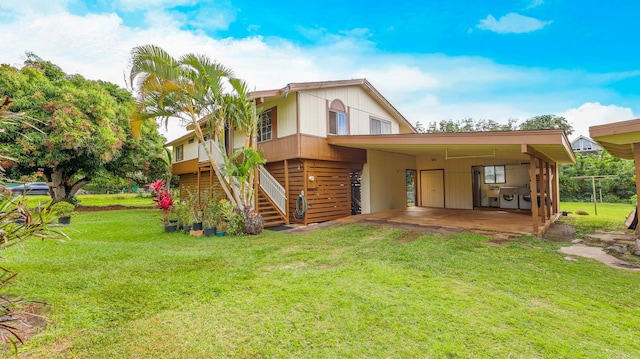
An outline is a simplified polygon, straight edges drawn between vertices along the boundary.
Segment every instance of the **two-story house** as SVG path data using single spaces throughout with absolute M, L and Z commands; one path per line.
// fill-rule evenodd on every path
M 571 142 L 572 149 L 575 153 L 579 153 L 585 156 L 591 154 L 597 154 L 602 151 L 602 147 L 595 141 L 587 137 L 581 135 Z
M 321 222 L 360 213 L 372 213 L 406 207 L 408 203 L 426 207 L 466 209 L 497 209 L 531 211 L 533 233 L 538 233 L 558 211 L 558 164 L 576 162 L 569 142 L 562 130 L 421 134 L 365 79 L 290 84 L 280 89 L 252 92 L 251 97 L 263 108 L 258 147 L 268 162 L 261 168 L 257 207 L 268 225 Z M 194 135 L 190 133 L 166 145 L 174 147 L 175 162 L 172 173 L 180 175 L 180 190 L 203 194 L 216 190 L 217 182 Z M 228 129 L 225 134 L 229 149 L 244 145 L 244 134 Z

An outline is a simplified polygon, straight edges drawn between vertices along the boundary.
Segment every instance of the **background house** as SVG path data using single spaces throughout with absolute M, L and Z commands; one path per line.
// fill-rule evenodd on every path
M 581 135 L 571 142 L 572 149 L 576 153 L 580 153 L 584 156 L 591 154 L 597 154 L 602 151 L 602 147 L 595 141 L 587 137 Z

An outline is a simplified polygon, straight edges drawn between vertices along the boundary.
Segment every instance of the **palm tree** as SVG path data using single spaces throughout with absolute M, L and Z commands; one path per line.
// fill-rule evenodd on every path
M 234 78 L 231 70 L 203 55 L 187 54 L 178 59 L 174 58 L 161 48 L 154 45 L 145 45 L 132 49 L 132 67 L 130 75 L 130 84 L 138 94 L 139 105 L 132 119 L 132 127 L 137 134 L 141 121 L 160 119 L 166 123 L 171 118 L 177 118 L 192 125 L 200 143 L 205 143 L 202 125 L 206 124 L 214 130 L 214 137 L 224 158 L 226 167 L 231 167 L 232 161 L 226 153 L 224 141 L 224 126 L 229 123 L 236 128 L 247 130 L 248 141 L 245 145 L 255 150 L 256 135 L 259 118 L 255 105 L 249 98 L 246 84 L 241 80 Z M 251 167 L 252 171 L 246 178 L 228 179 L 233 175 L 233 171 L 222 171 L 218 166 L 209 147 L 204 146 L 211 165 L 228 199 L 241 210 L 251 205 L 252 195 L 245 195 L 246 188 L 253 188 L 254 170 L 261 162 L 254 162 Z M 225 82 L 231 87 L 232 92 L 224 93 Z

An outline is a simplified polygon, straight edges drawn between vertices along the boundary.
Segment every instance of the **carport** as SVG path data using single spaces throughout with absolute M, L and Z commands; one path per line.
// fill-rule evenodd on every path
M 590 127 L 590 137 L 601 145 L 601 146 L 615 157 L 626 159 L 635 160 L 636 191 L 640 199 L 640 169 L 639 165 L 640 161 L 640 119 L 631 120 Z M 636 234 L 639 234 L 638 229 L 636 229 Z
M 521 191 L 526 191 L 532 204 L 527 210 L 517 207 L 511 207 L 516 211 L 499 211 L 517 216 L 515 223 L 525 223 L 526 229 L 517 229 L 512 232 L 541 236 L 558 216 L 559 198 L 558 166 L 563 163 L 571 164 L 576 162 L 570 143 L 562 130 L 536 130 L 532 131 L 515 131 L 450 133 L 328 136 L 328 144 L 367 150 L 367 160 L 362 173 L 362 214 L 372 214 L 394 210 L 400 211 L 386 214 L 408 221 L 413 219 L 436 224 L 443 223 L 465 229 L 465 222 L 474 223 L 475 229 L 486 225 L 497 231 L 509 225 L 508 215 L 501 216 L 486 204 L 492 198 L 502 198 L 502 191 L 509 188 L 511 197 L 522 195 Z M 413 171 L 418 178 L 416 204 L 422 208 L 433 208 L 441 211 L 413 211 L 405 206 L 405 171 Z M 511 168 L 518 170 L 517 180 L 512 184 L 508 178 L 502 181 L 488 182 L 485 174 L 481 180 L 475 180 L 475 176 L 487 168 L 501 168 L 505 173 Z M 475 183 L 480 183 L 481 189 L 477 192 Z M 446 210 L 464 210 L 459 212 Z

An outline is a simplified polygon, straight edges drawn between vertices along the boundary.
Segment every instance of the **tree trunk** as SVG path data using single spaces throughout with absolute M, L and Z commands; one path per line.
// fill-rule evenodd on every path
M 74 196 L 82 187 L 90 182 L 89 178 L 85 177 L 73 184 L 71 178 L 74 174 L 69 174 L 62 171 L 54 171 L 49 173 L 45 173 L 47 180 L 50 184 L 50 188 L 49 190 L 52 200 L 52 204 L 58 203 Z

